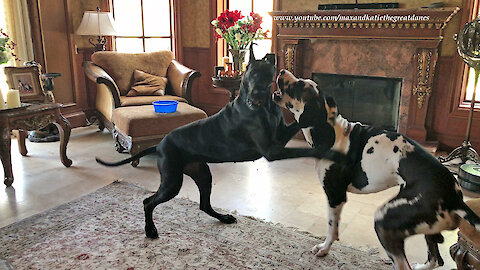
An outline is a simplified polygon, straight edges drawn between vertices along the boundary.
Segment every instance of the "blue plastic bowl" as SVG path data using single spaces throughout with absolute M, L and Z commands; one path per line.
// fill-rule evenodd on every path
M 176 111 L 178 103 L 178 101 L 172 100 L 164 100 L 160 101 L 156 101 L 152 102 L 153 105 L 156 113 L 172 113 Z

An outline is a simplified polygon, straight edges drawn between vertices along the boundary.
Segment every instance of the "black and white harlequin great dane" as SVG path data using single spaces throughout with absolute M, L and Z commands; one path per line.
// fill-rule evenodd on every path
M 428 261 L 421 265 L 415 265 L 414 269 L 431 269 L 437 265 L 443 265 L 443 261 L 439 253 L 438 244 L 443 242 L 442 231 L 458 228 L 460 218 L 464 218 L 480 230 L 480 219 L 463 201 L 463 195 L 453 175 L 435 158 L 414 141 L 398 133 L 381 130 L 370 126 L 349 122 L 337 113 L 337 108 L 333 99 L 323 94 L 317 87 L 316 83 L 310 80 L 298 79 L 288 71 L 281 70 L 277 79 L 278 90 L 272 96 L 276 103 L 292 112 L 310 146 L 328 148 L 346 154 L 348 159 L 347 166 L 323 159 L 317 159 L 315 167 L 328 199 L 329 208 L 328 215 L 328 233 L 325 242 L 313 247 L 312 252 L 319 256 L 326 256 L 333 242 L 338 239 L 338 227 L 342 208 L 347 200 L 347 192 L 364 194 L 376 192 L 400 185 L 399 194 L 379 208 L 375 215 L 375 230 L 382 245 L 393 262 L 395 269 L 411 269 L 404 252 L 404 241 L 407 237 L 417 234 L 424 234 L 428 247 Z

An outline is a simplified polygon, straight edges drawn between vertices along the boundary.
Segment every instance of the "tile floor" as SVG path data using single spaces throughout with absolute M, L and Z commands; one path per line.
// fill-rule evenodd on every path
M 105 131 L 100 133 L 95 127 L 73 129 L 67 153 L 73 161 L 72 167 L 66 169 L 60 162 L 58 152 L 59 143 L 38 144 L 27 142 L 28 156 L 23 158 L 18 152 L 16 141 L 12 141 L 12 155 L 15 180 L 13 187 L 0 189 L 0 227 L 1 227 L 75 199 L 119 179 L 132 182 L 151 190 L 157 190 L 159 183 L 159 177 L 153 157 L 144 157 L 137 168 L 126 165 L 114 168 L 103 167 L 95 162 L 94 157 L 98 156 L 106 160 L 118 160 L 128 156 L 114 151 L 111 135 Z M 264 159 L 253 162 L 214 164 L 210 165 L 213 177 L 212 205 L 246 215 L 294 227 L 319 235 L 324 235 L 326 231 L 326 198 L 314 172 L 312 159 L 300 159 L 280 161 L 269 163 Z M 393 188 L 376 194 L 364 195 L 348 194 L 349 201 L 344 208 L 340 228 L 340 242 L 357 247 L 380 247 L 373 228 L 373 216 L 377 208 L 396 194 L 399 188 Z M 406 251 L 410 262 L 425 262 L 427 255 L 426 245 L 423 236 L 416 236 L 407 240 Z M 456 267 L 448 252 L 449 247 L 456 242 L 456 231 L 444 232 L 445 242 L 440 248 L 446 265 L 440 269 L 451 269 Z M 198 201 L 199 196 L 196 186 L 189 177 L 185 177 L 180 196 Z M 288 145 L 306 147 L 306 143 L 300 140 L 294 140 Z M 386 257 L 385 252 L 380 248 L 380 255 Z M 3 180 L 3 169 L 0 176 Z M 138 198 L 140 203 L 144 198 Z

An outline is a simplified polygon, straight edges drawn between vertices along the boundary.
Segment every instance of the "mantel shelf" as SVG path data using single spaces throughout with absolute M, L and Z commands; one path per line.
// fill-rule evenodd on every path
M 277 27 L 277 37 L 280 39 L 308 39 L 312 38 L 329 39 L 372 39 L 436 41 L 436 46 L 443 38 L 442 31 L 453 16 L 459 12 L 460 8 L 456 7 L 451 7 L 447 8 L 427 9 L 390 9 L 368 10 L 333 10 L 309 12 L 309 11 L 298 12 L 280 11 L 274 11 L 270 13 L 274 17 L 274 22 Z M 416 15 L 406 20 L 401 20 L 394 22 L 391 17 L 407 16 Z M 422 18 L 428 17 L 428 21 Z

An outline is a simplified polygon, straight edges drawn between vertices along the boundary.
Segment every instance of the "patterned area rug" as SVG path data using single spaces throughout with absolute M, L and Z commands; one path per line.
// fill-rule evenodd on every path
M 0 256 L 6 259 L 16 269 L 204 269 L 392 269 L 391 265 L 366 251 L 362 251 L 335 243 L 329 255 L 324 258 L 318 258 L 310 253 L 310 248 L 319 242 L 319 238 L 288 228 L 237 215 L 238 223 L 229 225 L 223 224 L 200 211 L 197 203 L 178 198 L 157 206 L 154 215 L 160 239 L 147 239 L 144 234 L 144 217 L 142 200 L 152 193 L 142 188 L 125 182 L 115 182 L 77 200 L 26 219 L 0 229 Z

